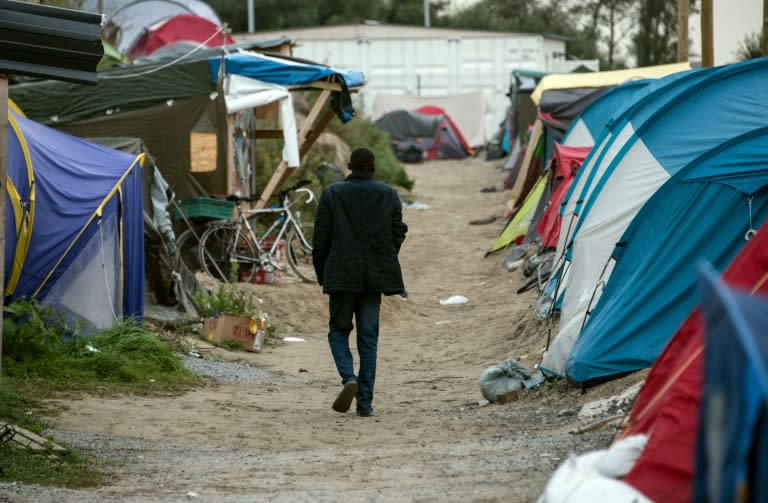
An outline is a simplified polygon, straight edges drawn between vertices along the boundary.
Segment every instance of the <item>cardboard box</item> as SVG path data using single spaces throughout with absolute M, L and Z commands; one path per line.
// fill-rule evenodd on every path
M 254 320 L 248 317 L 223 314 L 217 317 L 208 317 L 204 319 L 203 326 L 203 337 L 210 342 L 215 342 L 220 343 L 230 341 L 238 342 L 245 350 L 258 353 L 261 349 L 254 349 L 255 335 L 251 330 L 251 324 Z

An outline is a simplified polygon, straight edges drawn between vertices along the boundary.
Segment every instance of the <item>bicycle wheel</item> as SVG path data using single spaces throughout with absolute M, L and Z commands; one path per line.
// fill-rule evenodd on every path
M 304 235 L 307 245 L 303 242 L 296 228 L 292 228 L 288 234 L 286 244 L 286 253 L 288 263 L 293 271 L 302 281 L 315 283 L 317 279 L 312 259 L 312 249 L 311 244 L 313 224 L 304 224 L 300 232 Z
M 176 241 L 177 248 L 182 259 L 189 269 L 194 272 L 202 270 L 199 258 L 199 246 L 198 239 L 202 231 L 197 230 L 197 237 L 191 229 L 187 229 L 179 235 Z
M 205 272 L 220 281 L 227 283 L 242 281 L 249 282 L 254 274 L 259 262 L 258 253 L 255 246 L 247 236 L 241 232 L 239 226 L 230 224 L 216 225 L 206 230 L 201 239 L 199 259 Z

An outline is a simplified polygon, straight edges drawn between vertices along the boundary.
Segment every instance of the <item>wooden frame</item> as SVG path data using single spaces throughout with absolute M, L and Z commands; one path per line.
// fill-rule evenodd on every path
M 289 91 L 300 90 L 321 90 L 320 94 L 306 118 L 298 133 L 299 155 L 300 159 L 304 157 L 336 114 L 331 107 L 329 101 L 332 92 L 338 92 L 342 90 L 341 84 L 332 80 L 334 76 L 326 79 L 317 81 L 306 85 L 289 87 Z M 295 171 L 296 167 L 289 167 L 283 159 L 278 165 L 255 205 L 256 208 L 262 208 L 266 206 L 269 200 Z M 234 124 L 231 114 L 228 119 L 228 129 L 229 135 L 227 188 L 234 189 L 239 184 L 233 163 L 234 155 L 234 142 L 233 138 Z M 263 129 L 254 131 L 254 139 L 280 139 L 284 136 L 282 130 L 270 129 Z M 350 89 L 350 92 L 358 92 L 362 86 Z

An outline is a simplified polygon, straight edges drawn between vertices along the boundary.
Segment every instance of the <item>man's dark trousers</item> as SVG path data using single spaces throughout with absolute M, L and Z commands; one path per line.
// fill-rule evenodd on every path
M 342 379 L 342 384 L 354 379 L 358 380 L 358 390 L 356 396 L 357 409 L 368 412 L 372 411 L 372 401 L 376 371 L 376 364 L 381 298 L 381 293 L 345 293 L 331 293 L 329 301 L 330 316 L 328 340 L 337 369 Z M 349 336 L 354 327 L 353 316 L 356 324 L 357 345 L 359 356 L 359 374 L 355 376 L 353 360 L 349 345 Z

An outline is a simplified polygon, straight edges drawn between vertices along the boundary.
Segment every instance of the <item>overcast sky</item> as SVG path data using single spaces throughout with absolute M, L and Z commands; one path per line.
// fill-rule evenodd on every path
M 735 61 L 735 53 L 747 33 L 758 32 L 762 29 L 763 8 L 761 0 L 713 0 L 714 38 L 714 65 L 726 64 Z M 701 55 L 701 28 L 699 16 L 691 16 L 689 34 L 692 44 L 692 52 Z

